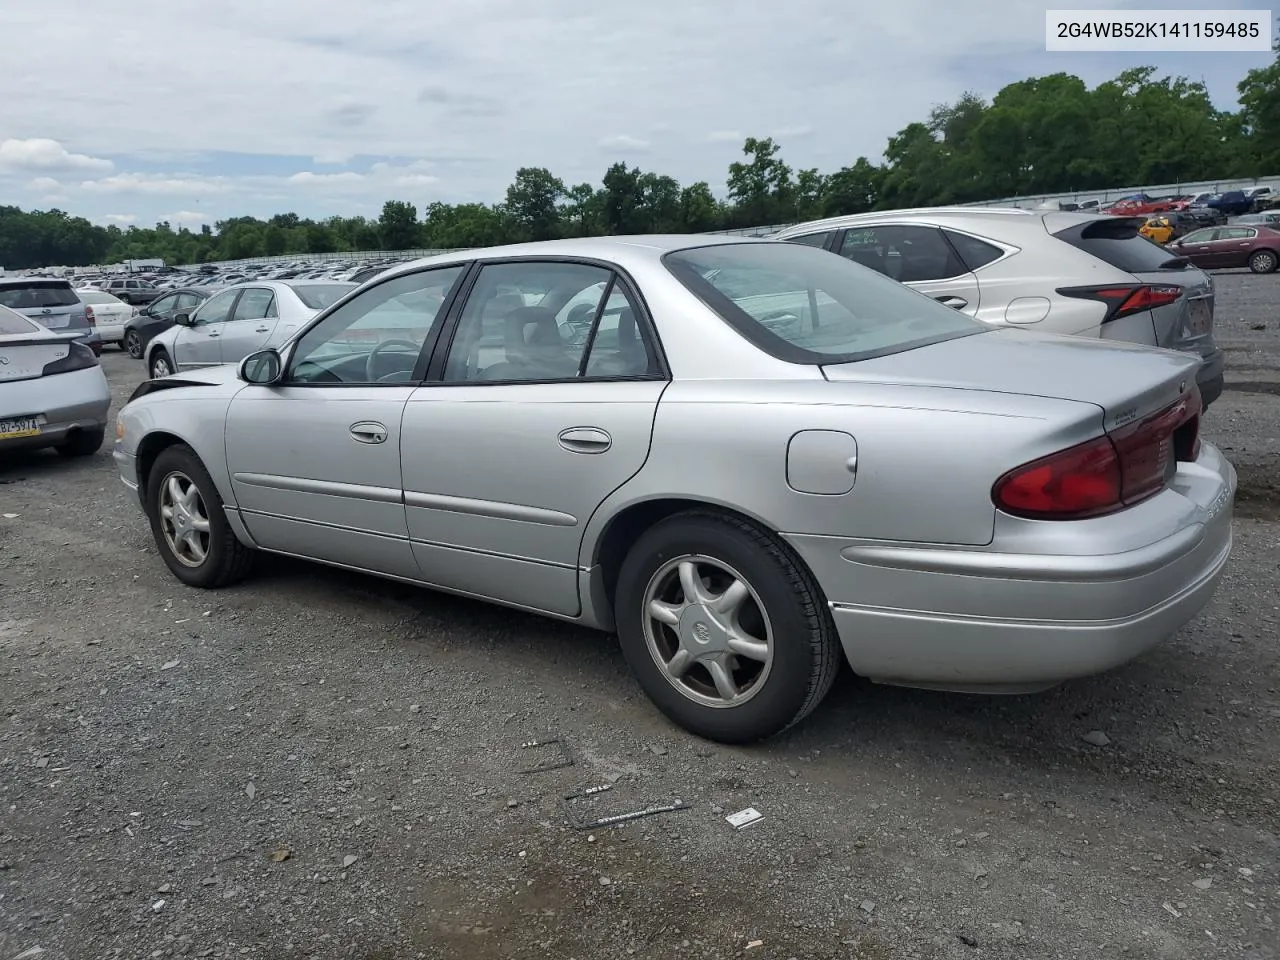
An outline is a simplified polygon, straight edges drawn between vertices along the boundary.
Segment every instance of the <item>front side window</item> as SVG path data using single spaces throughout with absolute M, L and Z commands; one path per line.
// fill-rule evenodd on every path
M 207 300 L 193 317 L 194 325 L 199 326 L 222 322 L 227 319 L 236 298 L 241 293 L 239 289 L 225 291 Z
M 883 276 L 860 269 L 842 259 L 802 245 L 781 242 L 773 243 L 711 245 L 670 252 L 663 259 L 671 273 L 718 315 L 763 350 L 780 359 L 798 363 L 839 363 L 896 353 L 937 342 L 987 331 L 989 327 Z
M 297 384 L 400 384 L 413 382 L 413 374 L 424 345 L 443 316 L 444 307 L 467 265 L 461 264 L 407 274 L 376 284 L 332 312 L 299 338 L 285 380 Z M 342 294 L 356 285 L 332 284 L 318 288 L 343 287 Z
M 1214 238 L 1216 231 L 1211 229 L 1207 230 L 1202 229 L 1190 233 L 1185 236 L 1182 241 L 1185 244 L 1196 244 L 1208 242 Z
M 165 317 L 170 316 L 174 313 L 179 312 L 180 296 L 171 294 L 157 299 L 151 306 L 149 311 L 151 315 L 158 317 Z

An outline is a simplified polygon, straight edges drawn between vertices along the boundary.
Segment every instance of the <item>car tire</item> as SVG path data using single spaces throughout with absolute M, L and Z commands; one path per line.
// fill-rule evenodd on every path
M 787 546 L 768 532 L 738 517 L 697 509 L 677 514 L 656 524 L 638 538 L 622 563 L 615 593 L 615 620 L 622 651 L 640 686 L 666 716 L 694 734 L 722 743 L 745 744 L 769 738 L 805 718 L 829 692 L 840 666 L 840 648 L 826 602 L 814 578 Z M 702 602 L 689 603 L 686 582 Z M 737 601 L 726 614 L 731 587 Z M 661 621 L 650 612 L 656 608 L 663 610 Z
M 174 373 L 172 361 L 166 351 L 162 348 L 156 350 L 149 361 L 149 374 L 152 379 L 159 379 Z
M 238 539 L 226 516 L 222 500 L 208 472 L 192 449 L 179 443 L 162 451 L 151 468 L 146 487 L 146 511 L 154 538 L 163 559 L 175 577 L 187 585 L 207 589 L 214 589 L 230 585 L 246 577 L 251 571 L 256 552 Z
M 1249 259 L 1249 267 L 1252 272 L 1258 274 L 1273 273 L 1280 264 L 1280 260 L 1274 252 L 1267 250 L 1260 250 L 1252 253 Z
M 105 428 L 99 428 L 88 430 L 77 430 L 73 432 L 68 440 L 55 448 L 60 455 L 71 458 L 87 457 L 96 454 L 101 448 L 105 440 Z
M 140 335 L 134 330 L 130 330 L 126 334 L 122 342 L 122 349 L 126 350 L 130 356 L 135 359 L 142 359 L 144 346 L 142 343 Z

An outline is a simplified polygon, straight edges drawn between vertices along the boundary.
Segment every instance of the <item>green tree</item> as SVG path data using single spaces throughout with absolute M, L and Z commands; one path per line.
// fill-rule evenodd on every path
M 703 180 L 683 188 L 680 195 L 681 220 L 683 229 L 692 232 L 704 232 L 718 229 L 721 220 L 719 206 L 708 184 Z
M 560 231 L 560 212 L 559 203 L 566 193 L 565 183 L 545 168 L 520 168 L 506 192 L 506 209 L 512 221 L 521 231 L 526 238 L 532 240 L 545 240 L 557 237 Z
M 404 201 L 388 201 L 384 203 L 378 224 L 378 228 L 382 249 L 387 250 L 401 250 L 414 248 L 418 240 L 419 230 L 416 207 L 412 204 Z
M 1233 130 L 1228 126 L 1233 118 L 1223 116 L 1224 135 L 1228 143 L 1248 142 L 1246 165 L 1248 169 L 1246 175 L 1259 176 L 1273 175 L 1280 170 L 1280 38 L 1273 48 L 1278 55 L 1271 65 L 1264 68 L 1250 70 L 1237 86 L 1241 108 L 1237 125 Z
M 735 219 L 742 226 L 768 225 L 790 219 L 794 214 L 794 187 L 791 168 L 779 158 L 780 147 L 771 138 L 759 139 L 750 136 L 744 141 L 743 154 L 749 159 L 745 162 L 735 161 L 729 166 L 728 185 L 729 195 L 736 206 Z
M 276 256 L 284 254 L 287 249 L 287 237 L 285 232 L 276 222 L 270 222 L 263 232 L 263 253 L 268 256 Z

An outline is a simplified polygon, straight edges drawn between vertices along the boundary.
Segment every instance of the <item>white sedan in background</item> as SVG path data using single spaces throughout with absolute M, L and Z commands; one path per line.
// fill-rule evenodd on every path
M 236 362 L 261 349 L 282 344 L 321 310 L 333 304 L 359 285 L 352 283 L 316 280 L 277 280 L 273 281 L 248 281 L 231 286 L 206 300 L 191 314 L 180 313 L 173 316 L 174 325 L 149 341 L 144 356 L 148 372 L 153 379 L 188 370 Z
M 137 308 L 125 303 L 113 295 L 101 290 L 89 287 L 75 289 L 76 294 L 82 302 L 91 308 L 96 328 L 104 344 L 122 345 L 125 324 L 137 313 Z

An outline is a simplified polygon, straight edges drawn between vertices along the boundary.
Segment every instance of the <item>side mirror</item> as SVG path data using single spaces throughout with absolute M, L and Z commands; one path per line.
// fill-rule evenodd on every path
M 187 326 L 191 325 L 191 319 L 190 314 L 184 312 L 180 313 L 174 314 L 172 318 L 172 322 L 177 325 Z
M 238 378 L 247 383 L 258 385 L 269 385 L 279 381 L 283 372 L 283 363 L 280 355 L 275 349 L 266 349 L 249 355 L 241 361 L 238 370 Z

